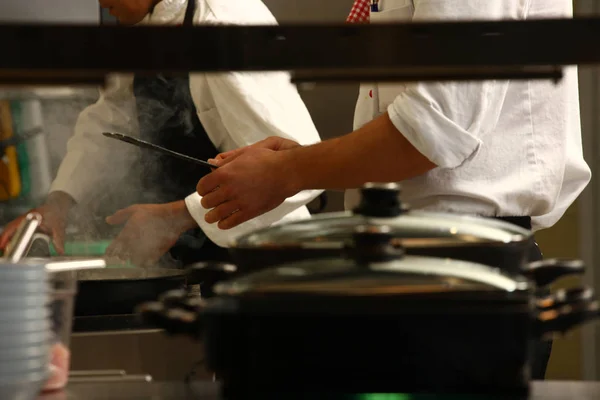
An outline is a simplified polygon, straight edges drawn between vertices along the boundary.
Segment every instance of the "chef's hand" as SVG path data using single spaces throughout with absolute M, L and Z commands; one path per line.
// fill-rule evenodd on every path
M 301 145 L 292 140 L 283 138 L 281 137 L 273 136 L 251 145 L 219 154 L 215 159 L 207 160 L 217 166 L 222 166 L 250 150 L 261 149 L 269 149 L 275 151 L 292 149 L 300 146 Z
M 286 164 L 284 154 L 287 150 L 300 146 L 295 142 L 280 138 L 270 138 L 247 147 L 223 154 L 222 160 L 215 160 L 219 168 L 201 179 L 197 186 L 197 191 L 202 197 L 202 206 L 207 209 L 212 209 L 204 216 L 207 223 L 218 223 L 219 229 L 230 229 L 240 224 L 265 213 L 277 207 L 287 198 L 294 195 L 298 192 L 294 179 L 294 171 L 290 170 Z
M 42 218 L 42 223 L 38 229 L 42 232 L 50 235 L 55 248 L 59 255 L 64 254 L 64 244 L 66 225 L 69 212 L 75 202 L 69 195 L 63 192 L 52 192 L 48 197 L 45 203 L 39 207 L 28 212 L 36 212 L 40 214 Z M 20 224 L 28 213 L 26 213 L 6 225 L 0 237 L 0 249 L 4 250 L 14 235 Z
M 128 261 L 137 266 L 144 266 L 156 263 L 176 242 L 181 234 L 197 225 L 187 210 L 184 200 L 165 204 L 143 204 L 134 205 L 118 211 L 106 219 L 107 223 L 111 225 L 124 225 L 123 229 L 106 250 L 106 257 L 113 258 L 123 261 Z

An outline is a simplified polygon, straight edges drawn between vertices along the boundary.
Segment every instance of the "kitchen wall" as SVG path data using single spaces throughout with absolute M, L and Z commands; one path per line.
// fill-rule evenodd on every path
M 7 22 L 24 21 L 31 22 L 81 23 L 98 23 L 100 16 L 100 11 L 98 0 L 0 0 L 0 22 Z

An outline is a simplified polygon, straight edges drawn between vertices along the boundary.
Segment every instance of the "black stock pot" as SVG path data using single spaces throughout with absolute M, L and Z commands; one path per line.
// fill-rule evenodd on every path
M 278 265 L 221 282 L 214 287 L 214 297 L 206 299 L 188 297 L 184 292 L 168 292 L 158 302 L 143 304 L 138 310 L 144 319 L 171 333 L 203 338 L 208 366 L 222 382 L 225 392 L 245 396 L 285 391 L 352 393 L 428 392 L 445 393 L 526 394 L 528 390 L 533 343 L 543 337 L 562 332 L 599 316 L 598 307 L 591 290 L 583 287 L 547 294 L 547 286 L 560 277 L 583 271 L 582 263 L 562 262 L 522 264 L 517 274 L 504 269 L 466 261 L 408 255 L 401 247 L 390 245 L 395 228 L 377 224 L 357 226 L 344 256 L 311 259 Z

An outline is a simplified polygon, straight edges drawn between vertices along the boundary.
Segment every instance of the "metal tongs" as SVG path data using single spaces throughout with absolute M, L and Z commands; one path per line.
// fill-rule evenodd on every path
M 7 246 L 4 257 L 6 259 L 12 263 L 17 263 L 22 259 L 29 249 L 32 243 L 35 234 L 42 222 L 42 216 L 36 212 L 30 212 L 25 217 L 17 229 L 14 235 Z
M 36 212 L 32 212 L 27 214 L 17 229 L 13 237 L 7 246 L 4 258 L 11 263 L 19 263 L 29 251 L 36 236 L 36 232 L 42 222 L 42 216 Z M 51 272 L 104 268 L 106 267 L 106 262 L 103 258 L 81 259 L 47 258 L 33 258 L 28 260 L 32 262 L 42 262 L 47 270 Z

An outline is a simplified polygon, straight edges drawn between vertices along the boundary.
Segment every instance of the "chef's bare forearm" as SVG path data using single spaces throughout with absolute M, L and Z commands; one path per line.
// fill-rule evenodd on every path
M 190 213 L 186 205 L 185 200 L 182 200 L 166 204 L 169 208 L 170 217 L 175 227 L 178 231 L 182 233 L 187 231 L 198 227 L 198 225 Z
M 361 128 L 347 135 L 313 145 L 285 151 L 285 156 L 294 174 L 291 180 L 294 192 L 309 189 L 337 189 L 356 188 L 367 182 L 396 182 L 419 176 L 437 166 L 420 153 L 393 125 L 387 112 Z
M 77 203 L 68 193 L 61 191 L 55 191 L 50 193 L 47 197 L 45 204 L 66 213 Z

